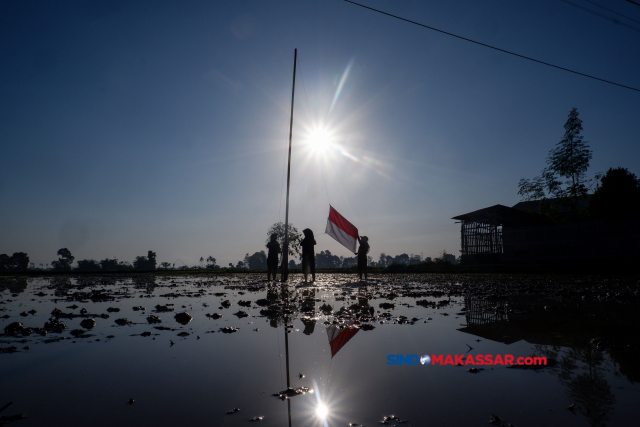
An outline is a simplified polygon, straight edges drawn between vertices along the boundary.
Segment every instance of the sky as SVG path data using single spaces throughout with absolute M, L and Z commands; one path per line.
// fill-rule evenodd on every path
M 157 261 L 191 265 L 211 255 L 222 266 L 265 248 L 268 227 L 285 218 L 286 165 L 295 48 L 298 53 L 293 124 L 289 221 L 300 230 L 310 227 L 316 235 L 317 249 L 346 257 L 350 252 L 324 233 L 330 204 L 370 238 L 371 255 L 411 253 L 434 257 L 443 251 L 460 255 L 460 227 L 451 217 L 497 204 L 511 206 L 519 202 L 518 180 L 539 175 L 549 151 L 561 140 L 569 111 L 576 106 L 583 121 L 583 135 L 594 153 L 588 175 L 622 166 L 640 176 L 640 93 L 519 58 L 386 16 L 340 0 L 270 1 L 92 1 L 0 2 L 0 253 L 27 252 L 35 265 L 51 263 L 59 248 L 67 247 L 78 260 L 113 258 L 130 262 L 151 250 L 157 253 Z M 635 88 L 640 87 L 640 7 L 624 0 L 571 0 L 487 1 L 361 0 L 362 4 L 496 47 Z M 575 5 L 618 19 L 622 26 Z

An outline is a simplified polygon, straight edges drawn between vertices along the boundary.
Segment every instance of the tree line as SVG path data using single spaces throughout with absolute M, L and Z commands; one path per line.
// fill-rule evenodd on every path
M 429 257 L 424 258 L 420 255 L 408 254 L 404 253 L 393 257 L 381 252 L 377 261 L 371 256 L 367 256 L 368 266 L 385 268 L 394 265 L 406 266 L 424 263 L 456 263 L 456 257 L 443 251 L 433 260 Z M 357 260 L 356 256 L 350 257 L 339 256 L 332 254 L 328 249 L 315 254 L 316 268 L 346 269 L 357 266 Z M 293 224 L 288 225 L 288 236 L 289 242 L 288 249 L 290 260 L 288 264 L 288 269 L 301 269 L 301 243 L 303 236 Z M 227 268 L 242 269 L 267 269 L 267 253 L 263 250 L 251 254 L 247 253 L 244 258 L 235 264 L 229 263 Z M 271 234 L 276 234 L 278 243 L 284 249 L 285 231 L 285 226 L 283 222 L 279 222 L 272 225 L 268 230 L 265 245 L 269 242 Z
M 157 265 L 156 252 L 148 251 L 147 256 L 137 256 L 132 262 L 120 261 L 115 258 L 106 258 L 99 261 L 92 259 L 78 260 L 75 267 L 73 265 L 75 258 L 68 248 L 62 248 L 57 252 L 58 258 L 50 263 L 52 271 L 65 272 L 104 272 L 127 271 L 182 270 L 198 270 L 202 269 L 215 270 L 227 269 L 242 270 L 263 270 L 267 268 L 267 254 L 263 251 L 258 251 L 251 255 L 247 253 L 243 259 L 234 264 L 230 263 L 225 267 L 218 266 L 216 258 L 209 255 L 206 259 L 201 256 L 199 265 L 190 266 L 183 264 L 176 267 L 176 263 L 163 262 Z M 437 263 L 454 261 L 455 257 L 443 251 L 434 261 L 429 257 L 424 258 L 420 255 L 408 254 L 404 253 L 393 257 L 382 252 L 376 262 L 371 256 L 367 257 L 369 267 L 388 267 L 392 265 L 406 266 L 433 262 Z M 342 268 L 346 269 L 357 266 L 357 257 L 347 257 L 334 255 L 328 250 L 316 253 L 316 268 L 337 269 Z M 29 268 L 35 268 L 34 264 L 29 262 L 28 253 L 19 252 L 9 256 L 5 254 L 0 255 L 0 271 L 11 272 L 25 271 Z M 292 259 L 288 263 L 289 269 L 301 269 L 301 261 L 297 262 Z M 295 247 L 291 254 L 296 254 Z
M 152 251 L 148 251 L 147 256 L 137 256 L 132 263 L 115 259 L 106 258 L 100 261 L 86 259 L 77 261 L 77 267 L 72 266 L 75 259 L 71 252 L 68 248 L 62 248 L 57 251 L 58 259 L 51 261 L 51 269 L 54 271 L 66 272 L 77 271 L 109 272 L 110 271 L 147 271 L 156 270 L 156 253 Z M 15 271 L 26 271 L 29 267 L 35 268 L 34 264 L 29 262 L 28 254 L 23 252 L 13 253 L 11 257 L 5 254 L 0 254 L 0 271 L 10 272 Z M 170 263 L 161 263 L 167 267 Z
M 408 254 L 404 253 L 393 257 L 381 252 L 378 261 L 374 261 L 373 257 L 367 256 L 368 266 L 375 267 L 386 267 L 393 264 L 406 265 L 418 264 L 425 261 L 431 261 L 430 257 L 423 259 L 420 255 Z M 328 250 L 317 252 L 315 258 L 316 268 L 349 268 L 357 266 L 357 257 L 347 257 L 334 255 Z M 234 266 L 231 262 L 228 268 L 243 269 L 267 269 L 267 255 L 264 250 L 250 255 L 247 253 L 243 259 L 239 261 Z M 289 269 L 301 269 L 301 262 L 296 263 L 293 259 L 288 262 Z

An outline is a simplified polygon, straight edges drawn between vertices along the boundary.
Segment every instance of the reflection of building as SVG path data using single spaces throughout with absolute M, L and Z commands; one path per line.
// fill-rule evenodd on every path
M 546 357 L 548 362 L 552 360 L 549 372 L 557 375 L 558 380 L 564 387 L 574 410 L 582 414 L 592 426 L 606 426 L 616 401 L 610 382 L 613 377 L 623 375 L 632 383 L 640 381 L 640 372 L 635 352 L 624 348 L 628 344 L 636 348 L 640 343 L 639 317 L 638 304 L 624 304 L 616 302 L 570 301 L 541 301 L 539 297 L 530 298 L 521 297 L 498 301 L 477 300 L 468 297 L 465 302 L 467 326 L 457 330 L 487 339 L 508 344 L 523 340 L 533 345 L 533 356 Z M 607 363 L 607 353 L 613 363 Z
M 509 344 L 523 340 L 531 344 L 542 346 L 584 346 L 593 338 L 605 335 L 613 344 L 613 348 L 610 352 L 610 356 L 619 366 L 620 372 L 633 382 L 640 382 L 640 369 L 633 352 L 622 348 L 627 345 L 640 348 L 640 308 L 637 303 L 581 301 L 563 302 L 544 300 L 537 298 L 519 297 L 498 301 L 479 300 L 471 298 L 465 298 L 465 314 L 467 326 L 457 330 L 493 341 Z
M 640 220 L 617 221 L 544 223 L 545 217 L 540 215 L 541 201 L 520 202 L 512 207 L 496 205 L 451 218 L 461 222 L 461 260 L 462 264 L 513 262 L 515 263 L 528 262 L 543 263 L 595 259 L 637 260 L 640 255 Z M 567 207 L 556 199 L 548 201 L 547 207 L 562 216 Z M 585 205 L 588 200 L 582 200 L 580 205 Z

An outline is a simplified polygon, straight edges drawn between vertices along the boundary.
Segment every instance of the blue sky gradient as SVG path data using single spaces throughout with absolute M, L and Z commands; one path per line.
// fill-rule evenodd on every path
M 589 175 L 622 166 L 640 175 L 640 93 L 582 77 L 501 53 L 375 13 L 339 0 L 303 1 L 181 1 L 1 2 L 0 7 L 0 223 L 0 253 L 27 252 L 36 264 L 53 261 L 59 248 L 68 247 L 78 260 L 114 257 L 129 261 L 153 249 L 159 262 L 181 260 L 190 265 L 212 254 L 222 266 L 263 249 L 268 226 L 284 218 L 283 174 L 287 147 L 294 47 L 299 57 L 294 120 L 290 221 L 300 229 L 313 228 L 320 249 L 347 256 L 349 252 L 323 233 L 330 203 L 369 237 L 372 255 L 410 253 L 435 256 L 442 250 L 459 255 L 459 227 L 450 217 L 499 203 L 510 206 L 518 202 L 517 181 L 539 175 L 548 153 L 563 136 L 563 126 L 572 107 L 577 107 L 593 154 Z M 639 31 L 615 24 L 559 0 L 518 2 L 502 0 L 441 2 L 362 0 L 363 4 L 475 40 L 640 89 L 640 25 L 618 16 Z M 307 142 L 312 128 L 329 132 L 334 144 L 324 152 L 314 151 Z M 640 8 L 622 0 L 602 4 L 640 22 Z M 576 0 L 581 5 L 605 13 L 592 4 Z

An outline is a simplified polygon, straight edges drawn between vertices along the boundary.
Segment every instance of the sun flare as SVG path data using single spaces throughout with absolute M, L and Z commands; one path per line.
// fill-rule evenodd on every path
M 322 129 L 314 129 L 310 134 L 308 140 L 310 146 L 313 151 L 320 153 L 324 152 L 330 147 L 331 143 L 331 137 L 329 133 Z

